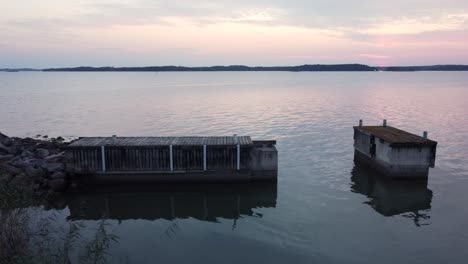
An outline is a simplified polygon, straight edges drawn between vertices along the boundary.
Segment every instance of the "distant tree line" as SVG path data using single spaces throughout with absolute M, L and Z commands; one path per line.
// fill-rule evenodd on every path
M 293 66 L 253 66 L 253 67 L 241 65 L 219 66 L 197 67 L 175 66 L 158 66 L 136 67 L 88 67 L 54 68 L 42 69 L 42 71 L 50 72 L 56 71 L 77 72 L 193 72 L 226 71 L 289 71 L 293 72 L 314 71 L 320 72 L 321 71 L 468 71 L 468 65 L 443 65 L 421 66 L 398 66 L 376 67 L 360 64 L 342 64 L 328 65 L 316 64 L 312 65 L 306 64 L 307 65 Z M 40 69 L 0 69 L 0 71 L 41 71 Z
M 430 66 L 399 66 L 385 67 L 381 67 L 378 69 L 385 71 L 468 71 L 468 65 L 434 65 Z
M 242 65 L 220 66 L 200 67 L 170 66 L 159 66 L 137 67 L 87 67 L 65 68 L 58 68 L 44 69 L 44 71 L 76 71 L 83 72 L 87 71 L 98 72 L 102 71 L 109 72 L 107 71 L 120 72 L 130 72 L 134 71 L 143 72 L 167 72 L 180 71 L 184 72 L 191 71 L 244 71 L 292 71 L 296 72 L 303 71 L 374 71 L 377 69 L 366 65 L 356 64 L 339 64 L 337 65 L 312 65 L 290 66 L 272 66 L 268 67 L 260 66 L 251 67 Z

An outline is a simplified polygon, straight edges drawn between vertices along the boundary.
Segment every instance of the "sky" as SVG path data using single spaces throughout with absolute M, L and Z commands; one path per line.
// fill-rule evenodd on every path
M 468 0 L 462 0 L 244 0 L 188 1 L 166 0 L 7 0 L 0 0 L 0 68 L 32 67 L 37 68 L 87 66 L 140 66 L 163 65 L 203 66 L 216 65 L 263 65 L 267 66 L 313 64 L 360 63 L 376 66 L 403 65 L 468 64 Z

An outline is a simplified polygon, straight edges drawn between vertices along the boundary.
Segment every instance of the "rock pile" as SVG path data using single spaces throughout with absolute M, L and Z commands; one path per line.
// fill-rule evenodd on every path
M 35 190 L 45 190 L 49 189 L 55 191 L 64 191 L 67 186 L 67 176 L 65 170 L 65 155 L 62 149 L 66 144 L 62 138 L 40 139 L 24 138 L 20 138 L 8 137 L 0 132 L 0 176 L 4 177 L 8 182 L 14 181 L 20 184 L 25 184 L 32 183 Z

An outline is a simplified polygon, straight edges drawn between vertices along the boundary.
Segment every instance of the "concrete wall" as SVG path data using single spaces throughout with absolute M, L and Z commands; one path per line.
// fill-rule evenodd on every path
M 411 178 L 427 178 L 429 170 L 429 166 L 425 166 L 397 165 L 393 165 L 386 162 L 381 161 L 381 160 L 370 157 L 364 154 L 359 151 L 355 150 L 354 160 L 356 164 L 362 164 L 370 167 L 379 171 L 383 175 L 394 178 L 408 179 Z
M 224 183 L 247 182 L 267 180 L 271 181 L 271 179 L 255 178 L 253 177 L 251 172 L 247 170 L 239 171 L 225 170 L 227 171 L 202 171 L 196 172 L 192 171 L 186 172 L 161 172 L 157 173 L 151 172 L 138 172 L 130 173 L 132 172 L 119 173 L 111 172 L 87 174 L 77 174 L 71 178 L 75 180 L 86 183 L 99 184 L 125 184 L 136 183 L 141 184 L 148 183 L 146 184 L 159 183 Z
M 429 167 L 431 165 L 432 157 L 432 149 L 430 146 L 418 147 L 393 147 L 387 142 L 380 140 L 376 138 L 376 159 L 382 161 L 391 165 L 412 166 L 425 166 Z
M 392 164 L 404 165 L 423 166 L 431 166 L 432 160 L 432 151 L 430 146 L 426 146 L 424 147 L 413 147 L 411 148 L 393 147 L 390 156 L 390 160 Z
M 354 130 L 354 145 L 355 149 L 368 156 L 370 156 L 370 139 L 371 139 L 370 135 L 368 135 L 364 133 L 357 130 Z
M 272 146 L 256 146 L 252 149 L 251 154 L 251 172 L 252 180 L 257 181 L 277 181 L 278 159 L 278 155 L 277 150 L 275 146 L 271 145 Z
M 380 138 L 376 138 L 375 140 L 376 148 L 376 153 L 375 158 L 380 161 L 385 163 L 392 164 L 391 156 L 392 150 L 389 143 L 379 139 Z
M 277 171 L 278 167 L 278 156 L 277 149 L 273 146 L 257 146 L 252 149 L 251 154 L 251 167 L 252 171 Z

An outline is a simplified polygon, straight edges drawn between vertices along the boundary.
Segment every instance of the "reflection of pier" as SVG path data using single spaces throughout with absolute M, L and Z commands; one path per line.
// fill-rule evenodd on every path
M 164 219 L 168 220 L 193 218 L 205 221 L 216 221 L 217 218 L 236 219 L 243 215 L 254 215 L 254 209 L 264 207 L 276 207 L 277 189 L 276 184 L 236 184 L 222 185 L 217 184 L 213 185 L 207 185 L 151 187 L 145 189 L 125 190 L 107 189 L 84 194 L 76 194 L 70 197 L 68 203 L 70 211 L 69 220 L 87 220 L 110 219 L 122 220 L 131 219 L 145 219 L 149 220 Z
M 432 192 L 427 186 L 427 179 L 405 181 L 386 178 L 381 175 L 376 171 L 360 164 L 356 163 L 351 173 L 351 177 L 352 183 L 351 188 L 353 192 L 364 194 L 369 198 L 368 204 L 376 211 L 382 215 L 387 216 L 392 216 L 401 214 L 405 217 L 412 218 L 418 227 L 421 220 L 430 218 L 426 211 L 423 213 L 419 212 L 431 209 Z

